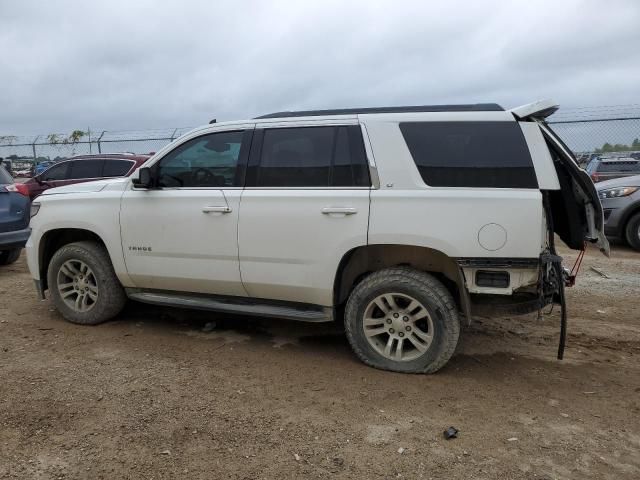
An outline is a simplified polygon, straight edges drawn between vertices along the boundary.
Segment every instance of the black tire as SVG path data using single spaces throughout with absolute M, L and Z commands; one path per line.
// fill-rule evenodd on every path
M 625 232 L 626 239 L 629 245 L 634 249 L 640 251 L 640 213 L 637 213 L 628 220 Z
M 120 313 L 126 302 L 126 295 L 115 273 L 108 253 L 103 246 L 94 242 L 84 241 L 68 244 L 62 247 L 54 254 L 49 264 L 47 276 L 50 295 L 55 306 L 67 320 L 73 323 L 85 325 L 96 325 L 111 319 Z M 95 301 L 87 311 L 78 311 L 68 305 L 62 296 L 58 288 L 59 273 L 64 263 L 71 261 L 81 261 L 91 269 L 97 288 L 97 293 Z
M 7 250 L 0 252 L 0 265 L 9 265 L 15 263 L 19 258 L 21 253 L 21 249 L 17 249 Z
M 405 267 L 394 267 L 372 273 L 359 283 L 352 291 L 347 302 L 345 312 L 345 329 L 348 340 L 354 352 L 365 364 L 380 369 L 405 373 L 434 373 L 445 365 L 454 353 L 460 334 L 460 324 L 457 306 L 451 294 L 441 282 L 429 274 Z M 375 349 L 365 335 L 364 318 L 366 309 L 375 299 L 384 294 L 400 294 L 415 299 L 425 308 L 431 318 L 433 326 L 432 339 L 425 352 L 416 358 L 407 360 L 393 360 L 386 357 Z M 396 344 L 397 348 L 404 343 Z

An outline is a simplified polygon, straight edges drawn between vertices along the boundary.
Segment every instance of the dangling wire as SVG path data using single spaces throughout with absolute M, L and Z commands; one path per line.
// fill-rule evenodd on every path
M 583 248 L 577 258 L 570 272 L 570 277 L 571 277 L 575 278 L 577 275 L 581 266 L 587 247 L 587 243 L 585 242 L 584 241 Z

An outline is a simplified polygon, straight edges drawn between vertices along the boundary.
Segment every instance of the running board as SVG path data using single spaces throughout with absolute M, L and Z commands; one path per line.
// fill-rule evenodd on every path
M 128 288 L 124 290 L 130 299 L 145 303 L 163 306 L 187 308 L 225 313 L 258 316 L 317 323 L 333 321 L 333 308 L 291 302 L 277 302 L 260 299 L 253 299 L 242 297 L 226 297 L 170 292 L 144 291 Z

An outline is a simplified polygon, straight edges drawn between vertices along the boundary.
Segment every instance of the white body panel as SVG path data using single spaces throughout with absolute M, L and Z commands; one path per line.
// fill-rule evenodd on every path
M 120 231 L 120 200 L 126 184 L 130 183 L 128 179 L 115 179 L 107 181 L 101 181 L 81 184 L 86 190 L 81 193 L 66 193 L 78 185 L 66 186 L 48 190 L 38 198 L 38 202 L 41 206 L 40 213 L 31 219 L 30 226 L 32 231 L 26 246 L 28 265 L 32 276 L 35 280 L 40 280 L 38 251 L 40 242 L 44 234 L 51 230 L 69 228 L 87 230 L 96 234 L 104 241 L 118 278 L 124 286 L 134 286 L 128 275 L 121 246 Z
M 369 189 L 246 189 L 242 197 L 239 229 L 240 263 L 242 279 L 249 296 L 310 303 L 327 306 L 332 305 L 334 279 L 340 261 L 345 253 L 358 246 L 366 245 L 369 208 Z M 349 208 L 349 214 L 339 213 L 323 213 L 322 209 Z
M 431 187 L 426 185 L 422 179 L 399 128 L 397 119 L 382 121 L 375 117 L 365 123 L 380 178 L 380 189 L 371 191 L 371 214 L 368 239 L 370 244 L 401 244 L 423 246 L 438 250 L 451 257 L 537 257 L 542 249 L 540 229 L 544 229 L 542 197 L 538 189 Z M 502 226 L 506 232 L 506 241 L 502 247 L 490 250 L 482 247 L 478 237 L 481 229 L 487 224 L 496 224 Z M 492 112 L 500 115 L 482 115 L 481 120 L 516 121 L 506 112 Z M 440 121 L 443 117 L 432 114 L 413 114 L 412 118 L 428 119 Z
M 151 191 L 130 189 L 122 196 L 121 226 L 123 251 L 128 272 L 135 286 L 141 288 L 171 290 L 228 295 L 245 295 L 239 272 L 237 236 L 238 209 L 237 200 L 229 205 L 221 189 L 164 189 Z M 217 209 L 221 211 L 203 212 L 207 209 Z M 228 213 L 221 212 L 226 208 Z

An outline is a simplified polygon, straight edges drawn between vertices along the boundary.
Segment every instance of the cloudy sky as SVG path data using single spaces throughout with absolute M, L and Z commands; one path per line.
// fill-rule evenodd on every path
M 462 1 L 238 1 L 150 1 L 136 0 L 72 1 L 0 0 L 0 135 L 46 134 L 87 128 L 119 130 L 193 126 L 210 121 L 247 118 L 277 110 L 407 104 L 498 102 L 508 107 L 551 96 L 565 107 L 640 104 L 640 0 Z

